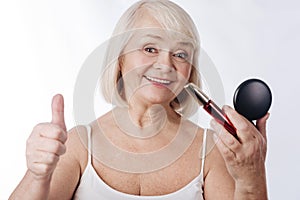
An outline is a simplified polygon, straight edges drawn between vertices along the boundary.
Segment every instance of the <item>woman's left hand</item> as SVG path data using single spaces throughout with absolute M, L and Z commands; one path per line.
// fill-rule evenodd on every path
M 233 178 L 236 184 L 236 189 L 239 187 L 248 190 L 254 189 L 258 187 L 266 187 L 265 161 L 267 148 L 266 127 L 266 122 L 269 116 L 269 113 L 257 121 L 255 126 L 244 117 L 228 106 L 224 106 L 223 110 L 236 128 L 237 132 L 238 140 L 232 135 L 221 125 L 214 120 L 211 121 L 211 125 L 214 130 L 219 135 L 215 137 L 217 147 L 222 155 L 229 173 Z

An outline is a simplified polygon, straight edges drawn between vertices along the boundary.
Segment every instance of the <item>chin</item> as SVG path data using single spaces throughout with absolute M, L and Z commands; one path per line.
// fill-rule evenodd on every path
M 168 88 L 165 86 L 158 86 L 152 85 L 149 85 L 142 87 L 135 91 L 133 96 L 135 99 L 139 99 L 140 103 L 151 104 L 159 104 L 164 105 L 170 103 L 176 96 L 175 97 L 176 94 Z
M 173 98 L 174 99 L 175 98 L 174 94 L 173 94 L 169 92 L 161 93 L 152 93 L 144 91 L 142 97 L 145 101 L 146 102 L 148 102 L 150 104 L 167 104 L 171 102 Z

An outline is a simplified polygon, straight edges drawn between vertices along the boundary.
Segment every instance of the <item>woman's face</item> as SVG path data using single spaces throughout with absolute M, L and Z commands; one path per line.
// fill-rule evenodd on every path
M 124 83 L 125 99 L 130 102 L 150 104 L 163 104 L 167 105 L 179 94 L 183 87 L 187 82 L 189 78 L 191 70 L 191 64 L 193 53 L 193 47 L 191 42 L 181 34 L 163 29 L 158 22 L 149 15 L 145 14 L 142 19 L 137 24 L 138 31 L 136 31 L 126 47 L 121 58 L 121 71 Z

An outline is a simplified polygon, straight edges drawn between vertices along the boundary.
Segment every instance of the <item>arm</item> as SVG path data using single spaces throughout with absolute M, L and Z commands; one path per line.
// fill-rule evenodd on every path
M 204 198 L 208 200 L 232 200 L 234 195 L 235 185 L 234 180 L 228 172 L 226 167 L 225 162 L 216 145 L 213 139 L 213 135 L 216 134 L 211 131 L 209 131 L 207 135 L 207 150 L 208 154 L 205 159 L 206 159 L 204 169 L 205 173 L 204 182 Z
M 79 182 L 81 174 L 81 166 L 85 166 L 87 159 L 87 153 L 86 149 L 82 143 L 81 138 L 77 135 L 85 132 L 85 127 L 79 127 L 77 128 L 73 128 L 68 134 L 68 139 L 66 145 L 67 150 L 65 154 L 61 156 L 56 168 L 52 176 L 49 195 L 49 200 L 66 199 L 72 199 L 74 193 Z M 79 159 L 83 157 L 85 159 Z
M 267 149 L 266 140 L 266 121 L 269 115 L 268 114 L 257 122 L 256 127 L 250 122 L 231 108 L 225 106 L 224 111 L 237 129 L 237 133 L 239 140 L 237 140 L 220 125 L 214 121 L 212 121 L 211 125 L 219 135 L 216 141 L 217 146 L 225 162 L 226 168 L 233 179 L 235 184 L 234 199 L 258 199 L 263 200 L 268 199 L 267 193 L 265 167 L 266 147 Z
M 27 199 L 36 200 L 41 199 L 45 200 L 54 193 L 65 199 L 70 199 L 74 190 L 79 179 L 80 168 L 76 158 L 72 152 L 72 146 L 74 146 L 73 134 L 71 134 L 67 142 L 67 135 L 64 121 L 63 104 L 63 100 L 62 96 L 58 95 L 53 98 L 52 107 L 52 119 L 51 123 L 43 123 L 36 125 L 27 141 L 26 152 L 27 165 L 28 169 L 25 175 L 19 184 L 10 196 L 9 200 L 18 199 Z M 67 185 L 67 189 L 63 191 L 58 189 L 63 187 L 63 185 Z
M 19 184 L 13 192 L 9 198 L 9 200 L 26 199 L 38 200 L 39 199 L 47 199 L 48 193 L 49 193 L 50 183 L 50 177 L 43 179 L 36 179 L 35 175 L 30 172 L 28 169 L 25 175 Z
M 68 135 L 68 139 L 65 144 L 67 149 L 65 154 L 60 157 L 58 162 L 55 167 L 54 172 L 46 176 L 40 177 L 36 176 L 36 174 L 29 169 L 27 171 L 24 177 L 13 193 L 11 195 L 9 199 L 11 200 L 16 199 L 44 200 L 49 199 L 71 199 L 75 190 L 80 177 L 80 165 L 78 161 L 77 156 L 78 147 L 80 142 L 78 137 L 76 131 L 72 130 Z

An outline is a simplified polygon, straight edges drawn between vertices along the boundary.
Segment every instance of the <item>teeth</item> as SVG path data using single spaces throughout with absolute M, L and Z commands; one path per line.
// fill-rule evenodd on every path
M 151 77 L 147 76 L 145 76 L 148 80 L 159 83 L 164 84 L 170 84 L 171 82 L 172 81 L 166 80 L 164 80 Z

